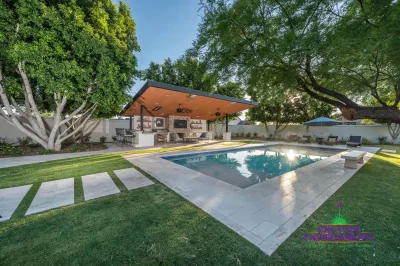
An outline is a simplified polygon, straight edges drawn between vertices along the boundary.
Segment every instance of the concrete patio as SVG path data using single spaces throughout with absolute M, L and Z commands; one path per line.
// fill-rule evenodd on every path
M 160 154 L 136 156 L 123 156 L 129 161 L 143 170 L 236 232 L 261 249 L 264 253 L 271 255 L 278 247 L 284 241 L 320 206 L 361 168 L 353 169 L 344 168 L 344 160 L 340 158 L 344 152 L 339 150 L 339 153 L 320 161 L 244 189 L 228 184 L 217 179 L 166 160 Z M 366 151 L 365 161 L 367 162 L 380 148 L 363 147 L 355 149 Z M 330 148 L 342 150 L 347 148 L 341 144 Z M 291 145 L 320 147 L 316 145 L 291 144 Z M 280 143 L 270 142 L 265 146 L 272 146 Z M 177 152 L 171 154 L 184 154 L 188 152 Z M 225 150 L 235 150 L 233 149 L 221 149 Z

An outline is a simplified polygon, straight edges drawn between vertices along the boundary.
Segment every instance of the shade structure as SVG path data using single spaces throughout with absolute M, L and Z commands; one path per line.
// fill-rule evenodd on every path
M 341 125 L 342 123 L 342 122 L 325 117 L 322 116 L 315 119 L 308 121 L 304 123 L 307 126 L 328 126 Z
M 146 83 L 133 98 L 131 102 L 127 104 L 124 110 L 121 114 L 123 116 L 139 116 L 141 105 L 144 109 L 144 115 L 156 117 L 181 116 L 187 116 L 196 119 L 213 120 L 224 117 L 227 114 L 233 114 L 248 109 L 258 104 L 254 102 L 222 95 L 214 94 L 179 86 L 149 80 Z

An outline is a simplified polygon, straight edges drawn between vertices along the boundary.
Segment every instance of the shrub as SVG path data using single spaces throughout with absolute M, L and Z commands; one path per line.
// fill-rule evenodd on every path
M 257 138 L 258 137 L 258 133 L 256 132 L 254 132 L 253 135 L 254 138 Z
M 10 146 L 9 142 L 8 144 L 8 139 L 4 137 L 0 137 L 0 147 L 3 146 Z
M 31 142 L 28 146 L 28 147 L 35 148 L 42 146 L 41 145 L 35 142 Z
M 370 140 L 367 138 L 362 138 L 362 144 L 367 145 L 368 145 L 372 144 L 371 140 Z
M 240 137 L 243 138 L 245 137 L 245 133 L 243 131 L 241 134 L 240 132 Z
M 246 133 L 245 137 L 247 138 L 251 138 L 251 133 L 249 132 L 247 133 Z
M 43 155 L 45 155 L 57 153 L 56 151 L 49 149 L 45 149 L 47 150 L 43 150 L 39 152 L 38 153 L 38 154 Z
M 81 145 L 75 144 L 70 148 L 67 150 L 70 152 L 81 152 L 86 151 L 88 147 L 85 145 Z
M 115 143 L 117 140 L 117 136 L 112 136 L 112 139 Z
M 349 138 L 343 138 L 343 136 L 341 140 L 338 140 L 338 143 L 342 144 L 346 144 L 349 140 Z
M 100 143 L 103 144 L 106 142 L 107 138 L 105 136 L 101 136 L 103 137 L 100 137 Z
M 387 143 L 387 137 L 385 136 L 378 136 L 378 138 L 377 138 L 379 142 L 379 144 L 383 144 Z
M 19 147 L 15 146 L 7 145 L 2 145 L 4 146 L 0 146 L 0 156 L 6 157 L 11 156 L 21 156 L 30 153 L 30 149 L 28 148 Z
M 85 135 L 83 139 L 84 143 L 86 143 L 90 142 L 91 136 L 90 134 L 86 135 Z
M 21 147 L 27 147 L 32 141 L 32 139 L 28 137 L 24 137 L 20 138 L 17 138 L 18 141 Z

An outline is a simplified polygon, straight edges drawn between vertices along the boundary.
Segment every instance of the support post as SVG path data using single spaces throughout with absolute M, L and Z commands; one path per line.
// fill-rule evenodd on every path
M 129 119 L 129 130 L 132 130 L 132 116 L 130 116 Z
M 226 128 L 226 132 L 228 132 L 228 115 L 227 113 L 225 118 Z
M 226 132 L 224 133 L 223 134 L 223 141 L 231 141 L 231 134 L 232 133 L 228 132 L 228 114 L 226 114 L 225 120 L 226 126 L 225 124 L 226 128 Z
M 140 106 L 140 120 L 141 122 L 140 123 L 142 133 L 144 130 L 144 120 L 143 122 L 144 116 L 144 106 L 142 103 Z

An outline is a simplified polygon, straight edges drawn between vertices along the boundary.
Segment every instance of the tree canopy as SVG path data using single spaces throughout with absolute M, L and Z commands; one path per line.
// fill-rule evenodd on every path
M 217 83 L 217 79 L 215 75 L 210 74 L 207 70 L 207 65 L 203 62 L 201 62 L 196 58 L 188 56 L 183 56 L 175 61 L 173 61 L 169 58 L 165 59 L 163 64 L 159 64 L 152 61 L 147 69 L 140 71 L 140 77 L 143 81 L 148 79 L 184 87 L 188 87 L 194 89 L 208 92 L 212 92 L 215 88 Z
M 240 84 L 232 81 L 218 82 L 218 76 L 214 73 L 208 71 L 206 63 L 201 61 L 197 58 L 192 57 L 188 55 L 183 55 L 182 57 L 173 62 L 170 58 L 165 59 L 163 64 L 158 64 L 152 61 L 147 69 L 140 71 L 140 77 L 143 81 L 148 79 L 180 86 L 187 87 L 198 90 L 232 97 L 242 99 L 245 95 L 245 90 Z M 229 115 L 229 119 L 233 119 L 239 116 L 240 113 Z
M 257 101 L 258 105 L 248 110 L 246 114 L 248 120 L 261 122 L 265 127 L 268 137 L 275 138 L 279 132 L 280 132 L 289 124 L 303 123 L 320 116 L 324 116 L 328 117 L 332 115 L 334 107 L 328 104 L 316 100 L 306 95 L 287 95 L 285 100 L 267 97 L 268 93 L 257 93 L 251 97 L 253 101 Z M 273 125 L 274 127 L 273 133 L 269 131 L 268 125 Z
M 236 77 L 245 82 L 248 87 L 260 88 L 269 84 L 272 91 L 268 92 L 282 98 L 288 93 L 302 93 L 339 108 L 347 119 L 386 119 L 399 123 L 400 119 L 399 103 L 400 99 L 400 34 L 398 27 L 400 23 L 400 2 L 389 0 L 345 0 L 341 1 L 331 0 L 308 1 L 298 0 L 203 0 L 202 5 L 204 16 L 198 32 L 198 37 L 190 53 L 200 57 L 208 64 L 208 68 L 226 77 Z
M 61 127 L 68 124 L 72 118 L 79 116 L 85 121 L 94 115 L 108 117 L 116 114 L 127 99 L 127 94 L 133 83 L 137 62 L 133 52 L 139 50 L 135 30 L 135 23 L 130 15 L 130 11 L 126 3 L 122 2 L 117 6 L 111 0 L 89 1 L 78 0 L 62 1 L 47 0 L 43 1 L 36 0 L 24 1 L 1 1 L 0 6 L 0 86 L 1 105 L 0 118 L 15 126 L 44 147 L 50 149 L 59 149 L 62 141 L 71 136 L 70 127 L 60 133 Z M 45 111 L 54 114 L 54 125 L 50 127 L 44 123 L 40 113 Z

